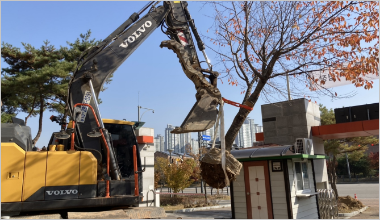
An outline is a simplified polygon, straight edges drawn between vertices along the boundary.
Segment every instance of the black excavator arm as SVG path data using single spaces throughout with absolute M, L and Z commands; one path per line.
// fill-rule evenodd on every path
M 77 123 L 75 129 L 76 144 L 79 144 L 83 148 L 87 148 L 101 150 L 102 141 L 94 137 L 88 133 L 94 133 L 94 129 L 99 129 L 95 118 L 91 111 L 88 107 L 83 106 L 73 107 L 78 103 L 84 103 L 92 106 L 103 130 L 105 130 L 101 120 L 101 116 L 97 104 L 97 98 L 102 87 L 107 78 L 124 62 L 155 29 L 162 25 L 161 29 L 166 27 L 165 34 L 169 35 L 170 40 L 163 41 L 160 46 L 173 50 L 177 55 L 184 71 L 187 77 L 194 82 L 197 91 L 196 96 L 196 102 L 188 115 L 180 127 L 175 129 L 172 133 L 181 133 L 203 131 L 213 126 L 216 120 L 218 112 L 217 107 L 221 100 L 221 95 L 216 85 L 216 80 L 218 73 L 213 71 L 204 52 L 204 45 L 200 38 L 193 21 L 188 11 L 186 2 L 163 2 L 163 5 L 156 7 L 159 2 L 151 2 L 139 12 L 132 14 L 129 19 L 125 22 L 97 46 L 89 49 L 81 55 L 77 68 L 69 85 L 69 94 L 68 101 L 71 114 Z M 203 70 L 200 64 L 190 31 L 191 28 L 198 44 L 198 48 L 202 51 L 209 66 L 209 70 Z M 110 149 L 110 157 L 111 179 L 120 179 L 120 174 L 112 147 Z M 139 16 L 144 10 L 150 8 L 148 13 L 139 20 Z M 112 146 L 110 143 L 110 138 L 105 129 L 108 146 Z M 209 75 L 202 73 L 207 72 Z

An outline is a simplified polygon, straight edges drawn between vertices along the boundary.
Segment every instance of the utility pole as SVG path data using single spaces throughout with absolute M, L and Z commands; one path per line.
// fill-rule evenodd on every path
M 291 100 L 290 89 L 289 80 L 289 76 L 287 72 L 286 74 L 287 86 L 288 98 L 289 102 Z
M 346 158 L 347 168 L 348 170 L 349 180 L 351 183 L 351 177 L 349 164 L 347 151 L 345 154 Z
M 198 132 L 198 137 L 199 153 L 199 158 L 201 158 L 202 154 L 202 149 L 201 149 L 203 144 L 203 140 L 201 132 Z M 203 193 L 203 178 L 201 178 L 201 193 Z

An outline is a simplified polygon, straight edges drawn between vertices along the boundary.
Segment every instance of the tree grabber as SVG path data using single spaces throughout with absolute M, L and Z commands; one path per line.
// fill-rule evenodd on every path
M 177 54 L 183 70 L 186 75 L 194 84 L 197 92 L 195 96 L 196 102 L 181 125 L 172 131 L 172 133 L 182 133 L 204 131 L 210 128 L 215 124 L 218 113 L 218 106 L 222 100 L 221 94 L 217 87 L 217 78 L 219 74 L 213 70 L 205 52 L 205 47 L 195 27 L 194 22 L 189 13 L 187 7 L 187 2 L 165 2 L 161 6 L 157 6 L 158 2 L 150 2 L 138 12 L 133 14 L 129 18 L 98 45 L 85 51 L 79 59 L 77 68 L 74 72 L 74 75 L 69 84 L 68 99 L 69 110 L 72 116 L 74 115 L 74 106 L 78 103 L 88 104 L 94 108 L 95 114 L 87 114 L 87 109 L 83 110 L 80 119 L 75 125 L 75 141 L 78 146 L 82 148 L 91 149 L 102 151 L 105 143 L 111 143 L 110 135 L 105 135 L 105 141 L 100 141 L 90 135 L 85 135 L 91 132 L 97 127 L 96 118 L 101 121 L 101 115 L 97 105 L 97 100 L 103 85 L 109 76 L 114 73 L 121 64 L 159 27 L 171 39 L 162 42 L 160 46 L 173 50 Z M 197 42 L 198 48 L 203 53 L 205 60 L 208 65 L 208 69 L 202 69 L 192 35 L 190 30 L 191 29 Z M 112 159 L 113 153 L 112 145 L 108 144 L 110 146 L 110 152 L 111 158 L 110 169 L 115 171 L 119 170 L 117 158 Z M 116 175 L 111 175 L 111 179 L 118 179 Z M 147 11 L 146 15 L 141 14 L 145 11 Z M 94 156 L 101 160 L 99 155 Z

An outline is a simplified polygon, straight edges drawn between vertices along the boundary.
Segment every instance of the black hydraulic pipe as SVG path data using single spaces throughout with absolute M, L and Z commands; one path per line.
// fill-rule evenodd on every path
M 205 49 L 204 43 L 203 42 L 200 37 L 196 27 L 195 26 L 194 19 L 192 19 L 190 14 L 187 8 L 188 7 L 184 7 L 184 9 L 188 22 L 188 23 L 191 28 L 194 35 L 196 39 L 198 48 L 200 51 L 204 51 Z

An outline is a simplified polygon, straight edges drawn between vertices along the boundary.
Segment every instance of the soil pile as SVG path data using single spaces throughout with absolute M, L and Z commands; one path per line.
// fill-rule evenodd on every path
M 364 205 L 360 201 L 355 199 L 350 196 L 346 196 L 344 197 L 339 197 L 338 200 L 338 207 L 339 213 L 350 213 L 354 211 L 356 211 L 364 207 Z

